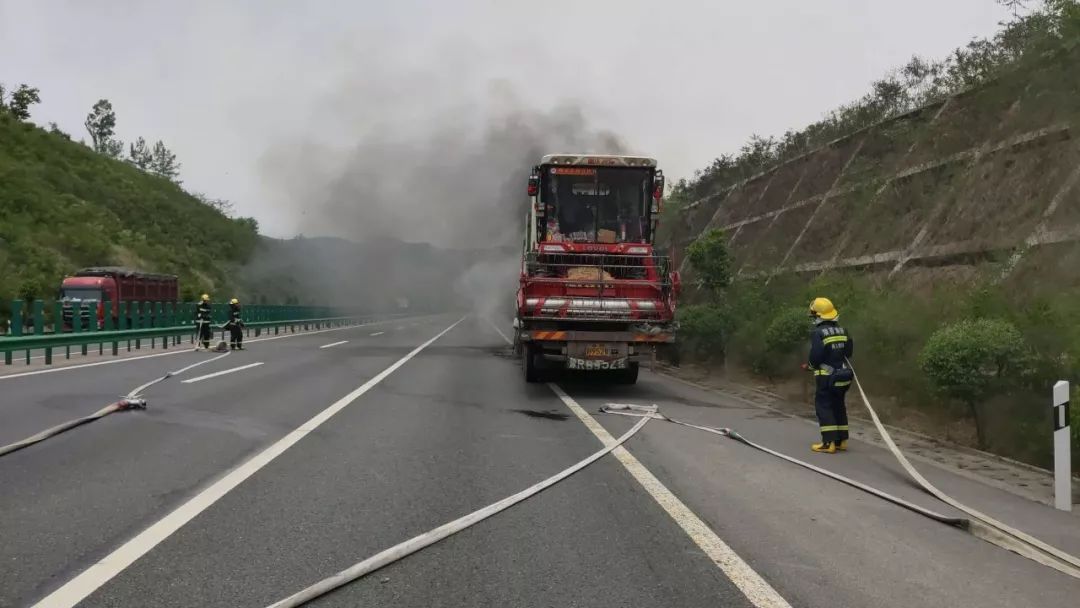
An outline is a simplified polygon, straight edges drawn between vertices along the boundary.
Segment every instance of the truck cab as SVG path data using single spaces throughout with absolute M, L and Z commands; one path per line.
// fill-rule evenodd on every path
M 139 307 L 165 302 L 175 302 L 178 298 L 178 278 L 173 275 L 155 274 L 117 267 L 96 267 L 82 269 L 64 278 L 59 289 L 58 298 L 62 306 L 63 330 L 73 329 L 74 310 L 80 310 L 80 328 L 89 328 L 92 321 L 99 330 L 105 327 L 105 304 L 111 303 L 113 326 L 119 329 L 130 328 L 133 324 L 127 313 L 149 315 L 153 322 L 158 322 L 152 318 L 153 310 L 140 311 Z
M 656 344 L 674 342 L 675 296 L 678 290 L 678 274 L 671 270 L 670 260 L 653 250 L 665 179 L 654 159 L 634 156 L 555 154 L 544 156 L 532 172 L 528 184 L 529 208 L 527 213 L 515 327 L 515 346 L 522 357 L 526 378 L 532 381 L 555 369 L 608 371 L 622 382 L 635 382 L 640 362 L 653 351 Z

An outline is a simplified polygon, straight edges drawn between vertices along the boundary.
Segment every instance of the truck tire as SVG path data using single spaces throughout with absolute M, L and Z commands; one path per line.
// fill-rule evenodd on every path
M 626 369 L 617 372 L 616 383 L 623 385 L 634 385 L 637 381 L 639 373 L 639 362 L 631 362 Z
M 539 367 L 535 350 L 530 344 L 523 344 L 522 351 L 522 366 L 526 383 L 537 383 L 542 381 Z

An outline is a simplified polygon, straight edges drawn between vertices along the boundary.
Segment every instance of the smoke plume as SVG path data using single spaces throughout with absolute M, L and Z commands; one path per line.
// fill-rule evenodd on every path
M 417 73 L 382 75 L 384 87 L 374 88 L 367 82 L 346 82 L 333 96 L 334 128 L 283 141 L 268 152 L 261 161 L 263 177 L 275 197 L 273 204 L 289 210 L 301 234 L 334 236 L 365 244 L 364 251 L 383 257 L 374 264 L 359 260 L 330 260 L 337 299 L 383 289 L 441 300 L 440 304 L 468 305 L 478 312 L 503 317 L 514 297 L 527 203 L 525 184 L 531 168 L 545 154 L 563 152 L 620 153 L 626 148 L 615 134 L 592 127 L 582 107 L 569 102 L 542 109 L 523 101 L 505 81 L 469 88 L 456 80 L 434 79 L 428 88 L 414 86 L 431 72 L 429 67 Z M 427 243 L 436 249 L 434 255 L 405 260 L 389 258 L 415 252 L 407 243 Z M 397 104 L 386 102 L 387 90 L 403 95 Z M 422 99 L 402 94 L 423 89 Z M 378 114 L 361 111 L 366 107 L 377 108 Z M 418 281 L 434 282 L 438 285 L 414 285 Z

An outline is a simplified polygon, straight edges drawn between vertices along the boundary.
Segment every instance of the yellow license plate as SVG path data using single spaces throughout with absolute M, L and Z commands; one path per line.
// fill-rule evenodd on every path
M 585 355 L 587 357 L 604 357 L 608 355 L 608 350 L 604 345 L 596 344 L 586 346 Z

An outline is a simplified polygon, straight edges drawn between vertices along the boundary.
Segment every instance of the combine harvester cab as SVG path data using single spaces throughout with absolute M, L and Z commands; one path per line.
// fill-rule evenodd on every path
M 563 154 L 545 156 L 529 178 L 529 201 L 515 323 L 515 347 L 520 357 L 527 382 L 543 381 L 548 372 L 564 369 L 602 373 L 621 383 L 634 384 L 641 363 L 654 357 L 657 346 L 675 342 L 674 315 L 679 284 L 678 272 L 673 271 L 670 258 L 658 254 L 653 247 L 665 180 L 653 159 L 643 157 Z

